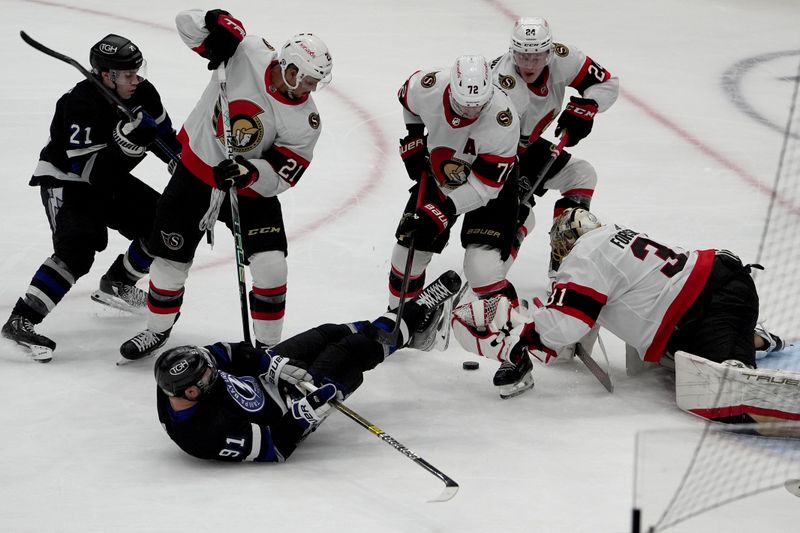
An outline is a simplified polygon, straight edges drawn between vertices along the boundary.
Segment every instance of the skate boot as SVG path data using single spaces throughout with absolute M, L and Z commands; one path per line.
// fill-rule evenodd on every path
M 131 284 L 113 280 L 106 274 L 100 279 L 99 289 L 92 293 L 91 298 L 97 302 L 120 310 L 135 314 L 142 314 L 146 312 L 147 308 L 147 292 L 142 290 Z
M 403 311 L 403 318 L 409 328 L 410 336 L 407 346 L 423 351 L 430 351 L 436 342 L 438 332 L 450 324 L 450 312 L 445 313 L 446 309 L 452 311 L 452 305 L 448 305 L 453 296 L 457 295 L 461 286 L 461 279 L 455 271 L 449 270 L 444 273 L 436 280 L 428 285 L 413 299 L 405 304 Z
M 35 361 L 46 363 L 52 360 L 53 352 L 57 344 L 47 337 L 37 333 L 34 329 L 34 324 L 28 319 L 20 315 L 16 315 L 12 314 L 2 328 L 1 332 L 3 337 L 13 341 L 29 350 L 32 357 Z
M 152 354 L 158 349 L 164 345 L 168 339 L 172 328 L 171 328 L 162 333 L 156 332 L 146 329 L 142 331 L 121 345 L 120 352 L 124 359 L 129 360 L 138 360 Z
M 533 367 L 530 358 L 526 349 L 520 350 L 512 350 L 508 361 L 503 362 L 496 372 L 493 379 L 493 383 L 499 390 L 500 397 L 504 400 L 518 395 L 534 386 L 532 374 Z

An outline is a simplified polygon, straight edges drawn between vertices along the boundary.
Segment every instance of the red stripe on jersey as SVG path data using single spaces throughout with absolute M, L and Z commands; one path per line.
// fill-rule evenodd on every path
M 575 196 L 587 198 L 591 199 L 594 193 L 594 189 L 577 188 L 575 189 L 571 189 L 562 193 L 562 197 L 566 197 Z
M 596 301 L 602 305 L 606 305 L 608 301 L 608 296 L 589 287 L 588 287 L 570 282 L 565 284 L 558 284 L 554 287 L 559 288 L 563 287 L 565 288 L 586 296 Z
M 303 166 L 307 168 L 310 166 L 310 161 L 299 155 L 295 152 L 285 147 L 272 144 L 274 145 L 271 148 L 278 152 L 282 154 L 288 159 L 293 159 Z
M 470 173 L 480 180 L 484 184 L 490 187 L 499 188 L 503 186 L 509 173 L 509 168 L 515 164 L 516 160 L 516 155 L 508 156 L 503 156 L 492 154 L 480 154 L 472 164 Z M 490 171 L 497 176 L 492 177 L 486 175 L 480 171 L 481 167 L 486 172 Z
M 789 420 L 800 420 L 800 414 L 778 410 L 746 405 L 730 406 L 717 408 L 701 409 L 690 409 L 689 412 L 710 419 L 738 416 L 743 414 L 747 414 L 763 416 Z
M 644 361 L 651 362 L 658 362 L 664 353 L 668 341 L 678 322 L 694 303 L 708 281 L 715 255 L 715 250 L 698 250 L 698 257 L 694 267 L 682 289 L 670 305 L 655 334 L 652 342 L 645 354 Z
M 264 288 L 253 286 L 252 289 L 254 294 L 262 296 L 271 296 L 285 294 L 287 291 L 287 284 L 282 285 L 277 287 L 271 288 Z
M 415 116 L 419 116 L 411 110 L 408 103 L 408 94 L 411 83 L 411 78 L 421 71 L 417 70 L 408 78 L 398 91 L 398 99 L 405 110 L 414 115 Z
M 528 139 L 528 142 L 531 143 L 535 142 L 541 135 L 544 130 L 555 120 L 558 114 L 558 110 L 552 109 L 548 114 L 544 115 L 536 125 L 533 130 Z
M 578 74 L 569 85 L 577 90 L 582 94 L 584 90 L 591 86 L 605 81 L 610 79 L 611 75 L 609 71 L 601 67 L 590 58 L 587 56 Z M 597 73 L 603 72 L 602 80 L 598 79 L 594 73 L 592 75 L 594 79 L 586 80 L 586 84 L 583 83 L 589 70 L 593 64 Z
M 588 325 L 591 329 L 595 324 L 595 320 L 589 316 L 579 309 L 572 307 L 562 306 L 557 307 L 550 307 L 552 308 L 581 321 Z
M 251 317 L 255 320 L 278 320 L 283 318 L 285 314 L 285 310 L 282 310 L 274 312 L 258 312 L 251 309 Z

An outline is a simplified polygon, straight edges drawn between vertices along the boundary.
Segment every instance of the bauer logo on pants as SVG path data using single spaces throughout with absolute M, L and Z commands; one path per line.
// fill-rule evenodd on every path
M 180 234 L 176 233 L 167 233 L 162 231 L 161 233 L 162 239 L 166 247 L 172 250 L 179 250 L 183 246 L 184 242 L 184 238 Z

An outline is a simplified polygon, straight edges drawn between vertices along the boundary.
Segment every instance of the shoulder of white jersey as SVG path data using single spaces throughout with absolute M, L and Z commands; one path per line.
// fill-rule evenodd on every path
M 553 54 L 549 65 L 552 76 L 556 78 L 564 78 L 569 83 L 580 71 L 586 59 L 586 55 L 578 48 L 568 44 L 553 42 Z
M 407 79 L 398 92 L 398 99 L 405 108 L 412 113 L 419 114 L 418 106 L 420 102 L 433 95 L 437 95 L 441 93 L 449 82 L 449 70 L 442 68 L 434 68 L 432 69 L 422 69 L 415 72 Z
M 503 129 L 519 129 L 519 123 L 515 106 L 510 96 L 505 91 L 496 89 L 493 93 L 492 98 L 487 107 L 481 114 L 485 116 L 492 116 L 494 121 Z M 518 135 L 518 130 L 514 135 Z

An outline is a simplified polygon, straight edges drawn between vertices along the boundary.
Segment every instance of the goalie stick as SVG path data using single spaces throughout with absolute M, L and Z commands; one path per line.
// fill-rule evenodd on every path
M 606 389 L 609 393 L 613 393 L 614 387 L 609 375 L 591 356 L 580 343 L 577 343 L 575 349 L 575 354 Z M 605 349 L 602 340 L 598 334 L 598 341 L 605 356 Z M 608 360 L 606 355 L 606 363 L 608 366 Z
M 337 400 L 330 400 L 329 403 L 335 408 L 349 418 L 353 420 L 399 452 L 416 463 L 443 482 L 445 486 L 441 493 L 435 498 L 428 500 L 429 503 L 438 502 L 444 502 L 453 498 L 459 490 L 459 484 L 449 477 L 381 429 L 345 405 L 344 403 Z M 306 382 L 300 382 L 297 384 L 310 393 L 318 389 L 313 384 Z
M 121 99 L 102 83 L 98 78 L 85 68 L 76 60 L 49 48 L 32 38 L 24 31 L 20 31 L 20 35 L 23 41 L 35 49 L 47 55 L 64 62 L 74 67 L 88 80 L 94 85 L 105 99 L 114 106 L 130 120 L 132 121 L 136 118 L 128 107 L 123 103 Z M 171 149 L 160 137 L 156 137 L 154 142 L 173 162 L 178 162 L 179 158 Z

